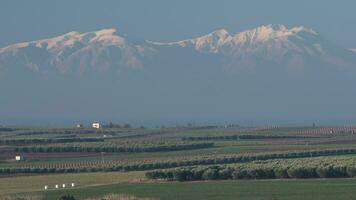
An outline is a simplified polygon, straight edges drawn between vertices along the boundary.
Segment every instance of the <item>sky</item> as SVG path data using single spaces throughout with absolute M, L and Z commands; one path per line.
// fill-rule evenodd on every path
M 177 1 L 159 0 L 144 1 L 140 0 L 103 0 L 99 1 L 89 0 L 60 0 L 55 1 L 43 0 L 24 1 L 20 0 L 1 0 L 0 5 L 0 47 L 18 42 L 34 40 L 54 36 L 71 31 L 78 31 L 83 32 L 97 30 L 103 28 L 116 28 L 119 32 L 133 38 L 166 42 L 190 38 L 204 34 L 223 27 L 232 33 L 267 24 L 283 24 L 289 26 L 297 26 L 302 25 L 317 31 L 326 38 L 346 48 L 356 48 L 356 16 L 355 12 L 356 1 L 352 0 L 327 1 L 323 0 L 270 0 L 266 1 L 258 0 L 181 0 Z

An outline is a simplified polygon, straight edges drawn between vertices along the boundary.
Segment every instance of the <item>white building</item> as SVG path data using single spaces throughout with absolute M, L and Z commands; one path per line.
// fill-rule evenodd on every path
M 21 156 L 17 155 L 16 157 L 15 155 L 15 160 L 17 161 L 21 161 L 22 157 L 21 159 Z
M 98 129 L 102 127 L 102 126 L 99 122 L 96 122 L 92 123 L 92 128 L 94 128 Z
M 83 128 L 83 125 L 81 124 L 77 124 L 76 127 L 79 128 Z

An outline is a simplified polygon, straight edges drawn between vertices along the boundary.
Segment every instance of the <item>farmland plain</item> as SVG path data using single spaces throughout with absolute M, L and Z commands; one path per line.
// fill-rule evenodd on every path
M 336 199 L 348 199 L 352 196 L 356 196 L 356 192 L 353 188 L 356 179 L 343 177 L 353 177 L 353 171 L 347 168 L 356 153 L 356 127 L 352 126 L 324 127 L 225 127 L 198 127 L 191 126 L 187 127 L 163 128 L 104 128 L 100 129 L 82 128 L 60 128 L 56 129 L 40 128 L 4 127 L 0 129 L 0 195 L 31 194 L 42 194 L 48 199 L 58 199 L 60 195 L 68 193 L 74 195 L 79 199 L 103 195 L 111 193 L 121 193 L 143 197 L 152 197 L 162 199 L 237 199 L 290 199 Z M 245 166 L 252 169 L 255 163 L 263 162 L 272 163 L 293 160 L 297 163 L 304 163 L 308 159 L 315 163 L 321 160 L 330 160 L 334 159 L 333 163 L 337 162 L 345 174 L 349 172 L 350 176 L 327 176 L 320 179 L 289 178 L 279 177 L 273 180 L 225 180 L 205 179 L 205 181 L 196 181 L 187 179 L 182 182 L 178 182 L 174 179 L 152 179 L 146 175 L 154 170 L 164 170 L 187 169 L 232 166 Z M 73 182 L 77 185 L 73 188 L 53 189 L 55 184 L 69 184 Z M 323 164 L 325 168 L 325 163 L 314 165 L 316 173 Z M 15 161 L 15 155 L 21 156 L 21 161 Z M 45 191 L 43 186 L 48 185 L 49 189 Z M 253 176 L 249 179 L 263 179 Z M 223 179 L 234 179 L 231 176 Z

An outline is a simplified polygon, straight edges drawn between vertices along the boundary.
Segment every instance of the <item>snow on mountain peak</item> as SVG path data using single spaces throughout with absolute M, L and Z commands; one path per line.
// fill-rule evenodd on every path
M 263 25 L 259 27 L 255 28 L 258 29 L 262 30 L 275 31 L 285 31 L 289 29 L 284 25 L 280 24 L 269 24 L 267 25 Z
M 215 31 L 210 33 L 209 35 L 215 36 L 221 38 L 225 38 L 229 36 L 230 35 L 228 31 L 225 29 L 219 29 Z
M 234 34 L 230 34 L 227 30 L 223 29 L 219 29 L 208 34 L 192 39 L 184 40 L 176 42 L 167 43 L 149 42 L 157 45 L 178 45 L 184 47 L 192 45 L 196 49 L 203 52 L 217 53 L 223 51 L 228 51 L 229 49 L 233 49 L 240 48 L 244 46 L 253 46 L 264 43 L 270 41 L 278 41 L 281 43 L 290 43 L 289 38 L 294 37 L 298 39 L 303 40 L 306 35 L 311 35 L 314 37 L 319 34 L 311 29 L 300 26 L 289 28 L 284 25 L 278 24 L 269 24 Z M 291 43 L 286 45 L 292 45 Z
M 95 32 L 96 35 L 98 36 L 109 35 L 113 35 L 116 31 L 117 33 L 117 30 L 113 28 L 109 29 L 103 29 Z
M 42 48 L 52 49 L 53 48 L 67 46 L 73 46 L 75 42 L 81 39 L 81 33 L 73 31 L 53 38 L 44 39 L 32 42 L 29 43 L 34 43 L 37 47 Z
M 218 52 L 220 47 L 224 45 L 227 41 L 231 40 L 231 35 L 224 29 L 220 29 L 216 31 L 215 31 L 203 36 L 197 38 L 191 41 L 196 44 L 195 45 L 196 49 L 204 51 L 204 50 L 208 50 L 210 52 Z
M 93 44 L 98 44 L 106 46 L 114 45 L 117 46 L 121 46 L 125 45 L 125 39 L 116 34 L 117 30 L 115 29 L 103 29 L 98 31 L 82 33 L 74 31 L 66 33 L 62 35 L 51 38 L 43 39 L 35 41 L 29 42 L 20 43 L 8 46 L 1 49 L 0 48 L 0 52 L 9 51 L 15 51 L 20 48 L 24 48 L 30 45 L 33 45 L 39 48 L 45 48 L 49 50 L 57 52 L 61 51 L 66 48 L 72 48 L 78 44 L 86 45 Z
M 285 25 L 279 24 L 267 24 L 269 25 L 264 25 L 256 28 L 254 28 L 259 30 L 262 32 L 276 32 L 290 34 L 296 34 L 300 32 L 306 32 L 311 33 L 315 35 L 319 34 L 314 31 L 314 30 L 306 28 L 303 26 L 298 26 L 290 28 L 286 27 Z
M 0 54 L 7 51 L 16 51 L 22 48 L 28 47 L 29 45 L 29 43 L 27 42 L 22 42 L 24 43 L 19 43 L 4 47 L 5 48 L 0 48 Z
M 255 65 L 256 58 L 270 62 L 280 63 L 287 62 L 295 62 L 300 63 L 303 61 L 302 56 L 306 58 L 318 57 L 322 60 L 336 60 L 327 56 L 333 54 L 331 44 L 324 40 L 314 31 L 301 26 L 291 28 L 278 24 L 269 24 L 234 34 L 230 34 L 226 29 L 219 29 L 210 33 L 191 39 L 184 40 L 176 42 L 165 43 L 153 42 L 149 41 L 137 43 L 133 43 L 118 34 L 116 29 L 104 29 L 96 31 L 83 33 L 77 32 L 70 32 L 56 37 L 30 42 L 16 44 L 0 49 L 0 54 L 4 53 L 2 58 L 21 58 L 24 52 L 37 52 L 40 59 L 27 63 L 27 57 L 22 61 L 28 65 L 33 66 L 36 61 L 38 66 L 47 66 L 49 62 L 54 66 L 59 68 L 64 72 L 70 71 L 73 62 L 75 66 L 79 65 L 75 61 L 80 62 L 80 70 L 85 69 L 87 65 L 91 66 L 95 69 L 100 65 L 102 69 L 106 66 L 124 66 L 139 67 L 143 66 L 141 60 L 152 57 L 159 54 L 160 50 L 166 48 L 176 48 L 180 50 L 184 48 L 206 54 L 219 54 L 223 59 L 226 65 L 233 66 L 242 66 Z M 45 60 L 47 64 L 42 64 Z M 117 54 L 118 50 L 121 54 Z M 352 51 L 356 52 L 354 48 Z
M 286 26 L 278 24 L 268 24 L 270 25 L 266 25 L 262 26 L 249 30 L 238 33 L 234 36 L 234 43 L 247 43 L 245 42 L 252 43 L 265 42 L 269 40 L 274 39 L 286 40 L 291 36 L 295 36 L 299 33 L 302 32 L 306 32 L 310 34 L 316 35 L 318 34 L 314 31 L 310 29 L 305 28 L 302 26 L 296 27 L 289 29 Z
M 118 31 L 115 29 L 104 29 L 94 32 L 95 36 L 89 41 L 94 42 L 98 42 L 104 45 L 124 45 L 125 41 L 125 39 L 115 34 Z
M 164 46 L 166 45 L 170 46 L 173 45 L 177 45 L 183 47 L 190 46 L 188 45 L 193 45 L 196 49 L 201 50 L 207 50 L 211 52 L 217 52 L 219 47 L 223 45 L 226 41 L 231 40 L 231 36 L 227 30 L 223 29 L 219 29 L 217 30 L 212 32 L 208 34 L 192 39 L 182 40 L 177 42 L 173 42 L 165 43 L 159 42 L 145 41 L 147 42 L 154 45 Z

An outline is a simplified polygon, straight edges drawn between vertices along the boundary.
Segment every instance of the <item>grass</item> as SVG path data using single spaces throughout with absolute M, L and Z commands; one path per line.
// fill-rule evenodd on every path
M 52 189 L 57 184 L 61 184 L 65 183 L 67 185 L 71 184 L 73 181 L 76 185 L 76 187 L 83 187 L 91 185 L 97 185 L 137 181 L 144 178 L 144 172 L 99 172 L 97 173 L 87 173 L 65 174 L 42 175 L 30 176 L 26 176 L 8 177 L 0 178 L 0 195 L 30 192 L 38 191 L 42 191 L 45 185 L 47 185 Z
M 52 191 L 46 192 L 42 194 L 49 200 L 54 200 L 64 194 L 70 194 L 80 199 L 102 196 L 106 194 L 119 193 L 132 195 L 140 197 L 145 197 L 158 198 L 161 200 L 190 200 L 194 199 L 215 200 L 298 200 L 352 200 L 356 195 L 356 179 L 311 179 L 305 180 L 273 180 L 229 181 L 192 182 L 186 183 L 175 182 L 173 183 L 126 183 L 110 185 Z
M 111 195 L 106 195 L 102 197 L 99 197 L 94 199 L 90 198 L 91 199 L 85 199 L 88 200 L 156 200 L 156 199 L 140 198 L 139 198 L 132 196 L 120 194 L 109 194 Z

